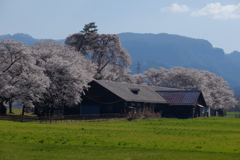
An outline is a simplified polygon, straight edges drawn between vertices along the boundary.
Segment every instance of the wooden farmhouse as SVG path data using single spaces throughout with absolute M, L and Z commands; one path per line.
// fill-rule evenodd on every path
M 203 95 L 201 91 L 163 91 L 159 90 L 161 91 L 156 91 L 159 95 L 167 101 L 168 105 L 162 107 L 162 105 L 160 109 L 162 112 L 164 117 L 177 117 L 175 118 L 197 117 L 210 116 L 210 107 L 207 107 Z
M 188 91 L 170 88 L 151 86 L 140 85 L 123 83 L 115 82 L 111 82 L 100 80 L 95 80 L 89 83 L 90 87 L 85 93 L 82 97 L 82 101 L 79 107 L 78 111 L 81 115 L 88 114 L 110 114 L 114 113 L 123 114 L 127 114 L 131 112 L 137 113 L 140 109 L 146 107 L 150 107 L 154 110 L 152 111 L 161 113 L 163 117 L 188 118 L 198 117 L 203 116 L 209 116 L 209 109 L 206 105 L 203 95 L 200 91 Z

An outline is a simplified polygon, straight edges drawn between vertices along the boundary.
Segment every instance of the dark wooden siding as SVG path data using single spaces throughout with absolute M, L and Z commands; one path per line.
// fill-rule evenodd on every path
M 126 110 L 125 101 L 108 90 L 100 85 L 99 85 L 94 81 L 89 84 L 91 87 L 86 93 L 86 94 L 82 96 L 82 102 L 80 107 L 81 113 L 82 114 L 101 114 L 120 113 L 124 113 Z
M 174 106 L 164 105 L 166 106 L 162 106 L 161 109 L 162 113 L 162 117 L 171 118 L 192 118 L 193 116 L 193 106 Z

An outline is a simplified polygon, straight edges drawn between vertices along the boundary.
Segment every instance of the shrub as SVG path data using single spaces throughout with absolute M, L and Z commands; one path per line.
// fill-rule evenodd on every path
M 138 119 L 153 118 L 151 119 L 161 118 L 161 113 L 157 112 L 159 113 L 155 113 L 153 107 L 150 107 L 146 106 L 142 108 L 139 108 L 137 112 L 138 113 L 132 113 L 134 112 L 129 113 L 128 117 L 127 118 L 129 121 L 134 119 Z

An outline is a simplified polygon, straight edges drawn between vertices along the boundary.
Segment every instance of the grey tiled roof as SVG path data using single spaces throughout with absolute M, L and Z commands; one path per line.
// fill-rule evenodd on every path
M 157 91 L 158 94 L 166 100 L 169 105 L 197 105 L 197 102 L 199 95 L 200 97 L 201 91 Z
M 171 88 L 165 87 L 151 86 L 147 86 L 156 91 L 186 91 L 183 89 Z
M 96 82 L 116 95 L 120 97 L 126 101 L 133 102 L 155 103 L 166 103 L 166 100 L 162 98 L 159 94 L 154 91 L 156 90 L 160 90 L 164 88 L 158 87 L 146 86 L 142 85 L 132 84 L 123 83 L 106 81 L 100 80 L 95 80 L 95 82 Z M 136 94 L 132 93 L 134 92 L 139 92 Z M 165 87 L 164 89 L 166 89 Z

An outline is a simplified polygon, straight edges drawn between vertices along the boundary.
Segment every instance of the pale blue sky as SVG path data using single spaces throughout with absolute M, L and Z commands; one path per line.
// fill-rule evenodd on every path
M 90 22 L 95 22 L 98 27 L 100 33 L 115 34 L 124 32 L 145 33 L 163 33 L 176 34 L 189 37 L 205 39 L 212 43 L 214 47 L 222 48 L 228 53 L 236 50 L 240 51 L 240 0 L 174 0 L 88 0 L 0 0 L 0 35 L 8 34 L 23 33 L 29 34 L 35 38 L 39 38 L 64 39 L 69 35 L 80 31 L 84 25 Z

